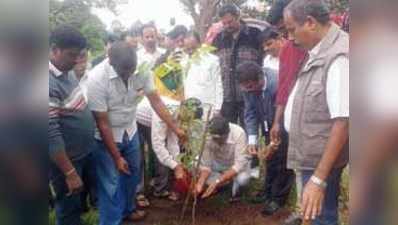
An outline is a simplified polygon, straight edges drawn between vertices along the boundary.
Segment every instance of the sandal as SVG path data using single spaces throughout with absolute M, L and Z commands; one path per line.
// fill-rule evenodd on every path
M 156 192 L 157 191 L 153 192 L 153 196 L 159 198 L 164 198 L 169 196 L 170 194 L 169 192 L 165 190 L 166 191 Z
M 137 210 L 135 211 L 125 218 L 125 220 L 132 221 L 138 221 L 143 220 L 146 216 L 146 212 L 141 210 Z
M 143 194 L 139 194 L 138 196 L 137 194 L 136 201 L 138 206 L 142 208 L 145 208 L 150 206 L 150 202 L 149 201 Z
M 178 201 L 180 198 L 179 194 L 175 192 L 171 192 L 169 196 L 168 197 L 169 200 L 174 201 Z

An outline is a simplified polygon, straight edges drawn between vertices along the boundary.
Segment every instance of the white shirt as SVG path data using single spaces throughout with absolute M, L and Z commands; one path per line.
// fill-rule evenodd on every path
M 143 47 L 137 51 L 137 65 L 139 65 L 142 63 L 148 63 L 151 69 L 153 67 L 157 59 L 163 54 L 164 54 L 165 50 L 161 48 L 156 48 L 155 52 L 153 53 L 147 52 L 145 48 Z
M 127 132 L 130 139 L 133 137 L 137 130 L 136 123 L 136 110 L 138 103 L 143 99 L 142 92 L 146 95 L 155 92 L 153 80 L 151 74 L 134 74 L 129 77 L 127 88 L 122 79 L 117 74 L 107 59 L 89 72 L 87 85 L 88 89 L 88 94 L 89 104 L 91 111 L 102 112 L 107 112 L 113 135 L 115 142 L 121 143 L 123 138 L 124 132 Z M 95 138 L 101 140 L 101 137 L 97 127 L 96 131 Z
M 268 68 L 279 71 L 279 57 L 274 57 L 269 54 L 264 58 L 263 65 L 263 67 L 266 68 Z
M 201 169 L 211 171 L 214 164 L 222 165 L 225 169 L 231 168 L 238 173 L 242 172 L 245 169 L 249 166 L 250 159 L 251 157 L 246 150 L 247 148 L 247 143 L 246 134 L 244 130 L 239 126 L 235 124 L 229 123 L 230 131 L 225 144 L 220 145 L 213 141 L 211 137 L 207 139 L 205 147 L 200 165 Z
M 173 131 L 168 128 L 165 122 L 164 123 L 155 112 L 152 117 L 152 125 L 151 130 L 152 146 L 155 153 L 160 163 L 171 169 L 175 169 L 175 168 L 179 163 L 177 159 L 180 152 L 178 138 Z
M 199 60 L 192 60 L 191 65 L 188 65 L 186 77 L 184 81 L 184 95 L 185 99 L 193 97 L 197 98 L 204 104 L 210 104 L 213 106 L 213 110 L 221 110 L 223 99 L 223 91 L 221 77 L 220 66 L 218 57 L 212 54 L 206 53 L 201 55 Z
M 49 61 L 49 70 L 53 72 L 56 77 L 57 75 L 57 77 L 63 74 L 63 72 L 61 71 L 56 67 Z
M 331 64 L 329 68 L 328 73 L 326 92 L 326 99 L 329 110 L 331 117 L 331 119 L 341 117 L 349 117 L 349 59 L 345 56 L 340 56 L 335 59 Z M 288 100 L 284 114 L 284 123 L 285 129 L 289 132 L 290 128 L 293 109 L 293 104 L 297 91 L 298 86 L 302 78 L 300 76 L 296 82 L 295 86 L 289 96 Z M 309 52 L 309 58 L 308 62 L 311 62 L 314 57 L 319 53 L 322 41 Z M 304 66 L 307 67 L 308 63 Z
M 152 114 L 156 114 L 153 109 L 149 101 L 145 96 L 144 99 L 138 104 L 136 113 L 137 123 L 138 123 L 147 127 L 151 127 L 152 121 Z M 167 108 L 171 108 L 179 106 L 179 102 L 173 99 L 164 96 L 160 96 L 160 97 Z

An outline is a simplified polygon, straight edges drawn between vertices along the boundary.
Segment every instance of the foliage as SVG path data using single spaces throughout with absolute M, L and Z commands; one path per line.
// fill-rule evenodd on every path
M 197 157 L 199 156 L 201 148 L 203 134 L 204 132 L 204 123 L 201 118 L 197 119 L 195 118 L 196 106 L 187 104 L 187 106 L 180 106 L 178 114 L 179 124 L 181 128 L 187 133 L 188 141 L 184 144 L 185 152 L 182 152 L 178 157 L 182 164 L 190 171 L 194 168 L 197 161 Z
M 49 22 L 50 30 L 53 30 L 57 25 L 67 24 L 72 26 L 80 30 L 87 39 L 90 46 L 92 55 L 96 56 L 102 53 L 104 49 L 103 39 L 105 38 L 106 32 L 105 26 L 97 16 L 92 14 L 90 8 L 93 7 L 105 7 L 112 11 L 116 8 L 117 1 L 112 0 L 96 0 L 92 1 L 84 0 L 66 0 L 62 1 L 56 0 L 50 0 L 49 5 Z
M 349 0 L 329 0 L 331 5 L 330 5 L 332 10 L 334 11 L 341 12 L 346 11 L 349 7 Z
M 244 0 L 180 0 L 184 10 L 186 12 L 192 17 L 195 26 L 195 30 L 200 33 L 202 39 L 206 33 L 208 29 L 217 17 L 217 12 L 221 6 L 227 3 L 233 3 L 239 7 L 241 7 L 248 1 Z

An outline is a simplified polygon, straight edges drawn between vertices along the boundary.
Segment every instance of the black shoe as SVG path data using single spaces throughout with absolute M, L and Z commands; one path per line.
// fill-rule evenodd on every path
M 248 199 L 250 203 L 255 204 L 269 204 L 267 203 L 271 200 L 267 197 L 267 195 L 261 193 L 261 194 L 256 195 L 252 197 L 251 197 Z
M 302 223 L 303 222 L 301 216 L 296 213 L 292 213 L 294 214 L 289 215 L 289 217 L 283 221 L 283 225 L 301 225 Z
M 261 211 L 262 215 L 266 216 L 270 216 L 272 215 L 280 209 L 281 209 L 281 207 L 277 202 L 273 201 L 268 201 L 265 205 L 264 209 Z

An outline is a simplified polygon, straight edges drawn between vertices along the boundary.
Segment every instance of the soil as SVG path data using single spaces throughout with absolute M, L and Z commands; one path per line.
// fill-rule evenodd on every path
M 287 217 L 289 213 L 288 210 L 282 209 L 274 215 L 270 217 L 265 217 L 261 215 L 262 204 L 253 204 L 243 201 L 232 203 L 228 202 L 227 198 L 221 197 L 214 197 L 214 198 L 198 202 L 196 213 L 196 225 L 279 225 L 283 219 Z M 141 222 L 134 223 L 134 225 L 191 225 L 192 223 L 191 211 L 192 207 L 188 207 L 184 220 L 181 224 L 178 223 L 183 205 L 183 201 L 175 202 L 165 199 L 150 199 L 151 205 L 150 207 L 146 209 L 148 215 L 146 219 Z

